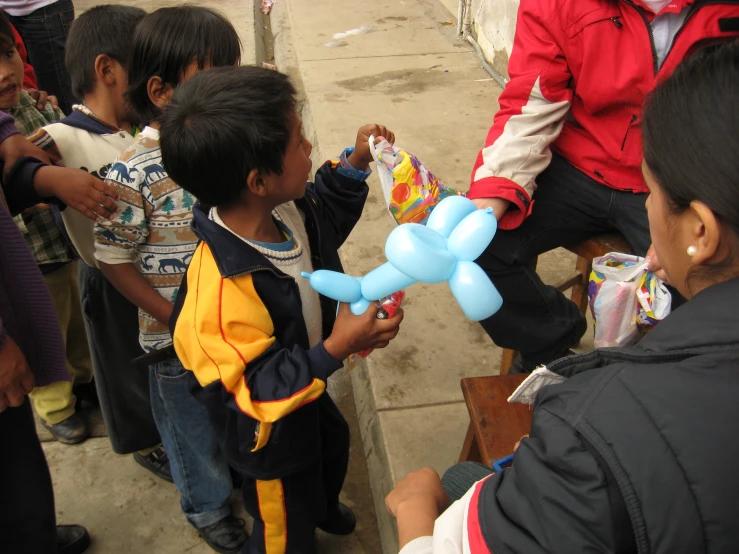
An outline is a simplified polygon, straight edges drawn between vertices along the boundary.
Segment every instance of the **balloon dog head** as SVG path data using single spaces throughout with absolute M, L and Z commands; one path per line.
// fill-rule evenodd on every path
M 502 304 L 502 298 L 483 270 L 474 262 L 491 242 L 497 229 L 497 221 L 491 209 L 479 210 L 472 201 L 462 196 L 450 196 L 439 202 L 424 225 L 409 223 L 400 226 L 393 230 L 386 241 L 385 252 L 388 261 L 359 279 L 339 272 L 319 270 L 312 274 L 302 273 L 303 277 L 309 278 L 313 289 L 327 297 L 350 304 L 352 313 L 362 315 L 371 303 L 418 282 L 431 283 L 448 282 L 451 291 L 467 317 L 474 321 L 485 319 L 496 313 Z

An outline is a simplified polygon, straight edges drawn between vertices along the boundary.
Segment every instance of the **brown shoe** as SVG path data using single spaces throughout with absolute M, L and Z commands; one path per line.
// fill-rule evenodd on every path
M 64 444 L 72 445 L 80 443 L 89 438 L 89 432 L 84 422 L 77 413 L 56 424 L 50 424 L 42 419 L 43 426 L 50 431 L 54 439 Z

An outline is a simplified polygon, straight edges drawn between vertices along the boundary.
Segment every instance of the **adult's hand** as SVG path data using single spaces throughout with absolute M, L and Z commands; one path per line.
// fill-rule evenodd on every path
M 646 257 L 649 261 L 648 270 L 652 272 L 666 283 L 668 283 L 667 275 L 662 267 L 660 262 L 658 258 L 653 243 L 647 252 Z
M 8 407 L 18 407 L 22 405 L 26 394 L 30 393 L 36 383 L 24 355 L 12 338 L 6 337 L 4 345 L 0 349 L 0 413 Z
M 520 445 L 522 440 L 525 438 L 527 438 L 530 436 L 527 434 L 523 436 L 522 437 L 519 441 L 518 440 L 515 444 L 513 450 L 514 454 L 516 452 Z
M 34 186 L 37 192 L 43 197 L 57 197 L 69 207 L 78 211 L 93 221 L 101 219 L 111 219 L 119 209 L 116 202 L 119 198 L 118 194 L 104 182 L 83 170 L 51 166 L 40 167 L 34 177 Z
M 443 488 L 438 474 L 432 468 L 425 468 L 408 474 L 386 498 L 386 505 L 390 513 L 395 516 L 402 503 L 409 503 L 428 504 L 440 513 L 444 511 L 449 505 L 449 499 Z
M 479 209 L 486 209 L 490 207 L 493 209 L 493 213 L 497 220 L 500 220 L 510 206 L 510 201 L 499 198 L 480 198 L 472 200 Z
M 420 537 L 433 535 L 434 524 L 439 515 L 449 506 L 449 499 L 442 487 L 439 476 L 433 469 L 425 468 L 407 475 L 386 498 L 386 508 L 397 519 L 400 550 L 410 542 Z

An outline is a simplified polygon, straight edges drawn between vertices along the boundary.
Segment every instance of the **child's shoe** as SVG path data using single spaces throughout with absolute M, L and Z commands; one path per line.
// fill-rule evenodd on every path
M 43 420 L 42 421 L 43 426 L 50 432 L 55 440 L 64 444 L 70 445 L 74 445 L 82 442 L 89 437 L 89 432 L 85 422 L 76 413 L 56 424 L 51 424 Z
M 336 535 L 348 535 L 354 532 L 356 525 L 356 517 L 350 508 L 340 502 L 336 510 L 327 517 L 326 521 L 318 525 L 319 529 L 329 534 Z
M 217 552 L 223 554 L 236 554 L 241 552 L 241 548 L 248 539 L 250 537 L 244 528 L 245 523 L 244 520 L 229 515 L 221 520 L 211 525 L 198 529 L 199 534 L 210 547 Z

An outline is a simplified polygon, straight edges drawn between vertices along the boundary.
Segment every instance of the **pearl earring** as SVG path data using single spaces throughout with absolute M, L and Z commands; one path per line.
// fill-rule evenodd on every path
M 694 246 L 689 246 L 687 249 L 687 254 L 692 257 L 696 255 L 697 251 L 697 248 Z

